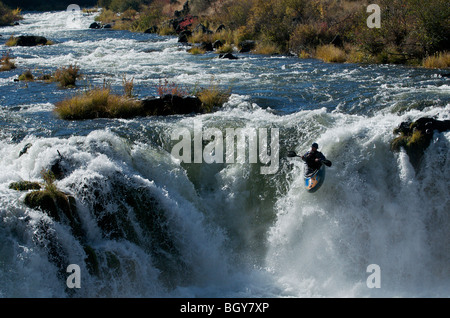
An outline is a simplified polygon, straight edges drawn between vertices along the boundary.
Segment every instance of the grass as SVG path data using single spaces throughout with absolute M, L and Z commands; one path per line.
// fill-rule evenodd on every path
M 79 72 L 80 70 L 81 69 L 77 66 L 69 65 L 71 66 L 61 68 L 56 70 L 51 80 L 59 83 L 61 87 L 74 87 L 76 83 L 76 80 L 81 76 Z
M 19 81 L 34 81 L 34 77 L 31 71 L 29 70 L 26 71 L 22 74 L 19 76 Z
M 224 103 L 228 101 L 231 93 L 231 89 L 225 90 L 220 88 L 217 84 L 211 83 L 209 87 L 200 90 L 197 94 L 198 97 L 202 103 L 202 107 L 205 112 L 211 112 L 217 108 L 222 107 Z
M 273 55 L 280 54 L 281 52 L 279 46 L 278 47 L 275 43 L 267 42 L 257 42 L 256 46 L 254 50 L 252 50 L 252 53 L 264 55 Z
M 205 54 L 206 52 L 207 51 L 201 48 L 202 47 L 195 46 L 188 50 L 189 53 L 194 55 Z
M 59 115 L 60 118 L 68 120 L 76 120 L 102 118 L 128 118 L 140 115 L 141 110 L 140 103 L 125 96 L 116 95 L 112 93 L 110 88 L 97 88 L 78 94 L 71 98 L 60 102 L 56 104 L 55 112 Z
M 1 2 L 0 3 L 0 26 L 5 26 L 12 25 L 13 23 L 22 19 L 21 13 L 21 9 L 19 8 L 12 10 L 8 8 Z
M 5 54 L 0 60 L 0 72 L 3 71 L 8 71 L 16 68 L 16 65 L 11 60 L 11 59 L 8 54 Z
M 5 45 L 10 47 L 15 46 L 16 46 L 18 41 L 17 38 L 15 38 L 12 34 L 9 39 L 6 41 Z
M 438 69 L 449 68 L 450 66 L 450 52 L 442 52 L 428 57 L 423 60 L 422 65 L 423 67 L 428 68 Z
M 346 61 L 346 55 L 345 51 L 331 44 L 327 45 L 322 45 L 317 47 L 316 50 L 315 57 L 329 63 L 342 63 Z

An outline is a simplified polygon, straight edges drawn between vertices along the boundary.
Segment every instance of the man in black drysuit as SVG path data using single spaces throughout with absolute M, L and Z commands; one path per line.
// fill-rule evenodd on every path
M 311 147 L 311 150 L 306 153 L 305 155 L 301 156 L 301 158 L 307 165 L 307 172 L 306 170 L 305 176 L 309 176 L 311 175 L 317 170 L 321 167 L 323 159 L 324 160 L 326 160 L 325 156 L 320 152 L 318 150 L 318 145 L 317 143 L 313 143 Z

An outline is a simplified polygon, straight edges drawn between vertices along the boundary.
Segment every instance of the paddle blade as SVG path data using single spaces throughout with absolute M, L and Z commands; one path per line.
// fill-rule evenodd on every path
M 287 155 L 287 157 L 293 158 L 291 157 L 297 157 L 297 155 L 295 151 L 289 151 Z
M 328 160 L 322 160 L 322 163 L 329 167 L 333 166 L 332 165 L 332 162 Z

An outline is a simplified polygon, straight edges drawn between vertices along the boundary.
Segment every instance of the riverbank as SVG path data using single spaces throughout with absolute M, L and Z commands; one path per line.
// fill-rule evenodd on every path
M 417 1 L 381 1 L 380 5 L 383 15 L 381 28 L 369 28 L 366 23 L 371 13 L 367 13 L 368 1 L 312 1 L 308 0 L 288 1 L 213 1 L 207 4 L 202 1 L 191 1 L 179 5 L 167 4 L 163 1 L 156 2 L 151 5 L 130 6 L 123 2 L 121 6 L 108 4 L 107 1 L 99 1 L 105 4 L 97 20 L 99 24 L 113 29 L 137 32 L 157 33 L 161 35 L 181 35 L 188 38 L 183 41 L 194 45 L 204 43 L 214 44 L 218 40 L 228 52 L 232 48 L 238 51 L 242 49 L 240 44 L 250 39 L 256 43 L 250 50 L 255 54 L 289 54 L 304 58 L 316 58 L 328 62 L 382 64 L 401 64 L 431 68 L 448 68 L 450 64 L 449 42 L 447 37 L 449 33 L 449 9 L 439 0 L 433 0 L 423 9 Z
M 21 9 L 19 8 L 15 9 L 11 9 L 0 1 L 0 27 L 3 26 L 7 26 L 12 25 L 18 21 L 20 21 L 22 18 L 20 14 L 21 13 Z

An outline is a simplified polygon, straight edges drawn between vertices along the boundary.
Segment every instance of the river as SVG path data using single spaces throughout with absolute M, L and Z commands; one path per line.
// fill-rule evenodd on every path
M 0 73 L 0 297 L 448 297 L 450 293 L 450 163 L 450 132 L 436 133 L 418 170 L 412 166 L 405 152 L 391 152 L 390 147 L 394 129 L 402 122 L 426 116 L 450 120 L 450 85 L 443 71 L 392 65 L 331 64 L 312 59 L 235 53 L 237 60 L 219 59 L 215 53 L 191 55 L 176 37 L 90 28 L 94 15 L 82 15 L 75 25 L 68 23 L 71 12 L 26 12 L 19 26 L 0 28 L 0 51 L 13 57 L 18 69 Z M 217 112 L 203 115 L 67 121 L 58 118 L 53 111 L 56 103 L 81 91 L 107 83 L 116 93 L 122 93 L 123 78 L 133 79 L 135 97 L 142 98 L 157 95 L 157 85 L 166 80 L 188 89 L 216 84 L 232 93 L 228 102 Z M 228 128 L 254 130 L 261 141 L 262 131 L 277 141 L 278 156 L 271 158 L 276 170 L 262 174 L 263 162 L 182 162 L 173 156 L 173 131 L 220 131 L 224 139 Z M 55 220 L 42 211 L 28 208 L 24 203 L 26 193 L 9 189 L 10 183 L 22 180 L 43 182 L 41 172 L 60 159 L 65 176 L 55 182 L 57 187 L 75 198 L 83 235 L 75 235 L 67 222 Z M 305 192 L 302 161 L 285 156 L 290 149 L 302 154 L 308 150 L 313 141 L 331 162 L 323 187 L 314 194 Z M 26 69 L 37 75 L 53 72 L 59 67 L 78 65 L 83 76 L 75 88 L 64 89 L 53 83 L 15 81 Z M 45 35 L 54 45 L 34 47 L 8 47 L 4 45 L 10 35 Z M 69 288 L 65 268 L 71 264 L 78 264 L 81 274 L 81 288 Z M 27 143 L 32 145 L 24 155 L 18 156 Z

